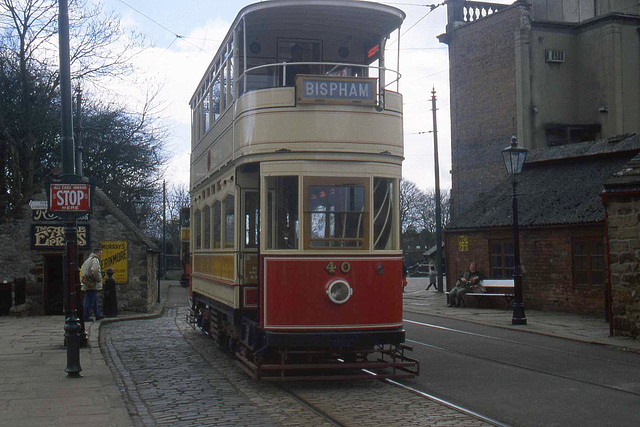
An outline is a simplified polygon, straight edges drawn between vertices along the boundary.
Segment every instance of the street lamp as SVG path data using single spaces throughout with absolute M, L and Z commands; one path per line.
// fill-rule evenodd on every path
M 523 299 L 522 276 L 520 262 L 519 237 L 518 211 L 517 196 L 516 187 L 517 189 L 517 176 L 521 171 L 526 158 L 527 152 L 525 148 L 518 147 L 517 139 L 514 134 L 511 139 L 511 145 L 503 150 L 502 153 L 507 171 L 512 177 L 512 186 L 513 190 L 512 201 L 513 223 L 512 227 L 513 233 L 514 257 L 514 267 L 513 274 L 515 298 L 514 297 L 512 323 L 514 325 L 526 325 L 527 321 L 525 312 Z
M 132 202 L 133 203 L 136 215 L 139 218 L 142 213 L 142 212 L 144 205 L 144 201 L 140 195 L 136 195 Z

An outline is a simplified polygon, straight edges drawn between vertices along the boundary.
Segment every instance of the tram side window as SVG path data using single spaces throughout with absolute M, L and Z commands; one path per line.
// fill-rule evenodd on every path
M 220 75 L 216 76 L 216 77 L 212 87 L 211 110 L 212 120 L 215 121 L 219 119 L 221 110 L 221 90 Z
M 365 191 L 364 183 L 307 185 L 306 198 L 307 208 L 305 213 L 309 239 L 308 246 L 312 248 L 345 248 L 364 249 L 367 245 L 366 228 L 367 219 Z
M 203 249 L 210 249 L 211 247 L 211 208 L 208 204 L 204 210 L 204 236 L 204 240 Z
M 213 248 L 220 248 L 221 246 L 221 201 L 215 201 L 213 209 Z
M 209 130 L 211 126 L 210 101 L 211 94 L 207 93 L 203 101 L 203 117 L 204 133 L 205 133 Z
M 396 233 L 394 204 L 396 180 L 384 178 L 374 178 L 373 202 L 374 204 L 374 249 L 379 250 L 390 250 L 395 249 Z
M 280 177 L 267 177 L 266 181 L 267 193 L 267 238 L 266 247 L 269 249 L 298 249 L 299 239 L 298 196 L 298 177 L 294 176 L 284 176 Z
M 201 249 L 201 211 L 197 209 L 194 215 L 195 229 L 195 249 Z
M 235 207 L 234 202 L 235 199 L 234 196 L 229 196 L 225 199 L 224 206 L 224 217 L 225 231 L 224 248 L 234 248 L 234 226 L 235 222 L 234 211 Z

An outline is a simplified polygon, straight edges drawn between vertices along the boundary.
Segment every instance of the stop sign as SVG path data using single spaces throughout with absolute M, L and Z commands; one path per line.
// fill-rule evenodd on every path
M 50 189 L 49 212 L 90 212 L 90 183 L 80 183 L 78 184 L 50 184 Z

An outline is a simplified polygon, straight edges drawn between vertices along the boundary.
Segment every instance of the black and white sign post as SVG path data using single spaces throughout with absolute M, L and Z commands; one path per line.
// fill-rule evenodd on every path
M 78 317 L 76 287 L 75 281 L 77 266 L 77 239 L 76 220 L 79 215 L 83 215 L 90 211 L 91 203 L 91 189 L 90 184 L 81 182 L 81 178 L 75 174 L 72 105 L 70 70 L 69 29 L 68 7 L 67 0 L 59 0 L 59 47 L 60 69 L 61 118 L 62 179 L 52 183 L 47 187 L 48 193 L 49 210 L 64 217 L 65 221 L 64 231 L 66 252 L 64 257 L 63 280 L 67 285 L 65 295 L 66 318 L 64 327 L 67 352 L 67 365 L 65 369 L 69 377 L 80 377 L 81 370 L 79 352 L 82 328 Z

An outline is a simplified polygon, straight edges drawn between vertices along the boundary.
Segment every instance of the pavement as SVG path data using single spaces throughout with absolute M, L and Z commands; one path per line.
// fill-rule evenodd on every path
M 22 317 L 0 316 L 0 427 L 35 426 L 90 425 L 94 427 L 117 427 L 134 425 L 120 390 L 99 346 L 99 331 L 102 324 L 115 321 L 155 317 L 161 314 L 169 286 L 180 286 L 178 281 L 163 281 L 161 293 L 165 297 L 155 312 L 150 314 L 122 313 L 116 318 L 107 318 L 84 325 L 88 338 L 88 347 L 80 349 L 80 363 L 82 370 L 79 378 L 69 377 L 65 371 L 67 364 L 67 351 L 64 345 L 64 316 L 28 316 Z
M 133 313 L 121 313 L 118 317 L 88 324 L 86 329 L 89 340 L 89 347 L 80 349 L 81 378 L 68 377 L 64 370 L 67 363 L 67 352 L 63 346 L 64 332 L 64 316 L 36 316 L 18 317 L 0 316 L 0 426 L 49 426 L 87 424 L 94 427 L 107 426 L 134 426 L 122 396 L 122 392 L 105 360 L 99 345 L 100 326 L 108 322 L 159 316 L 164 308 L 162 303 L 155 313 L 144 315 Z M 527 325 L 511 326 L 511 309 L 447 308 L 445 294 L 425 290 L 426 278 L 410 278 L 404 297 L 405 313 L 414 313 L 445 317 L 531 333 L 536 333 L 595 344 L 610 346 L 640 353 L 640 341 L 622 337 L 609 337 L 609 326 L 602 317 L 530 310 L 526 311 Z M 161 294 L 166 297 L 169 286 L 180 286 L 178 282 L 163 281 Z
M 427 291 L 428 279 L 424 278 L 409 278 L 404 295 L 404 313 L 424 314 L 461 320 L 480 324 L 532 333 L 558 337 L 582 342 L 609 346 L 640 353 L 640 339 L 633 339 L 626 337 L 614 337 L 610 336 L 609 324 L 605 320 L 604 315 L 600 316 L 533 310 L 526 309 L 525 299 L 525 311 L 528 325 L 512 325 L 512 309 L 506 307 L 506 300 L 504 309 L 477 308 L 474 298 L 466 298 L 470 303 L 464 308 L 446 307 L 446 294 L 436 292 L 432 289 Z

